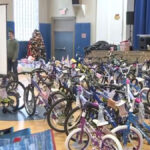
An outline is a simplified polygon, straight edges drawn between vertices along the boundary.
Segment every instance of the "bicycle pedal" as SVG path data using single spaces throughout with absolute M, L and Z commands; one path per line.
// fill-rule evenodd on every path
M 40 113 L 37 111 L 36 110 L 35 115 L 38 115 Z

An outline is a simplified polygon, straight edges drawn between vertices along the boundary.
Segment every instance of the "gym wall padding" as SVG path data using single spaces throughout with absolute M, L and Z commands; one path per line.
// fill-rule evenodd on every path
M 8 38 L 8 31 L 11 30 L 14 32 L 15 32 L 14 29 L 14 22 L 8 21 L 7 22 L 7 40 Z
M 5 5 L 0 5 L 0 74 L 5 74 L 3 75 L 7 74 L 7 30 L 6 19 L 7 21 L 6 16 L 7 6 Z
M 39 29 L 43 37 L 45 46 L 46 47 L 47 59 L 48 61 L 51 57 L 51 24 L 41 23 L 40 22 Z
M 19 41 L 19 50 L 18 59 L 25 58 L 27 55 L 27 51 L 28 47 L 27 49 L 28 45 L 28 41 Z
M 79 53 L 83 55 L 84 53 L 84 47 L 86 47 L 90 45 L 91 35 L 91 24 L 89 23 L 76 23 L 75 28 L 75 53 Z M 83 33 L 85 36 L 86 37 L 83 37 Z

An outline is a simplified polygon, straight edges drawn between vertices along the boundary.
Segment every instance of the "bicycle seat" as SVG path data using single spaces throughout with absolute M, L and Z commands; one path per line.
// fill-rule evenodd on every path
M 123 100 L 119 100 L 121 101 L 117 101 L 116 104 L 117 107 L 124 105 L 126 102 Z
M 140 77 L 136 77 L 136 78 L 138 81 L 139 82 L 143 82 L 144 80 L 144 79 Z
M 108 121 L 104 121 L 102 122 L 96 119 L 93 119 L 93 122 L 97 125 L 95 126 L 99 127 L 103 126 L 108 125 Z

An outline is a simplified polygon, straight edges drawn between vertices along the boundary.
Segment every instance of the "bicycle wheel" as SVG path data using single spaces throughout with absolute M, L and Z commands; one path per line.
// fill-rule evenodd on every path
M 123 150 L 122 146 L 120 142 L 114 135 L 108 134 L 102 137 L 102 143 L 100 147 L 101 150 Z
M 15 73 L 11 72 L 7 74 L 7 79 L 10 81 L 8 82 L 14 81 L 18 81 L 18 74 L 13 74 Z
M 23 108 L 24 108 L 24 94 L 25 88 L 23 84 L 21 82 L 17 81 L 13 81 L 9 82 L 6 88 L 7 93 L 11 92 L 16 93 L 17 96 L 18 94 L 19 104 L 17 110 L 19 110 Z
M 59 132 L 64 132 L 64 123 L 67 115 L 72 109 L 72 102 L 70 100 L 62 99 L 60 100 L 59 100 L 53 104 L 48 112 L 47 117 L 47 121 L 50 127 L 56 131 Z
M 76 128 L 80 121 L 82 115 L 82 111 L 80 107 L 77 107 L 71 111 L 67 116 L 65 120 L 64 127 L 66 135 L 68 135 L 72 130 Z
M 90 136 L 85 130 L 83 131 L 81 131 L 81 128 L 78 128 L 76 129 L 71 132 L 70 133 L 67 137 L 65 142 L 65 146 L 67 150 L 86 150 L 88 147 L 91 141 Z M 74 139 L 76 140 L 71 140 Z
M 148 103 L 142 103 L 144 104 L 145 112 L 145 117 L 148 116 L 149 116 L 150 119 L 150 104 Z
M 50 105 L 54 104 L 55 102 L 61 99 L 63 99 L 67 96 L 65 94 L 59 91 L 55 92 L 54 92 L 51 94 L 50 95 L 48 99 Z
M 24 96 L 24 100 L 26 112 L 27 112 L 29 116 L 31 116 L 35 114 L 36 108 L 36 101 L 34 93 L 34 89 L 30 84 L 25 90 Z
M 150 105 L 150 88 L 147 93 L 147 101 Z
M 124 140 L 124 135 L 125 135 L 128 129 L 128 126 L 126 125 L 121 125 L 123 126 L 119 126 L 115 128 L 112 130 L 110 131 L 113 133 L 115 133 L 118 138 L 123 145 L 123 149 L 127 148 L 125 149 L 141 150 L 143 145 L 143 138 L 141 134 L 138 130 L 139 129 L 133 128 L 135 127 L 130 126 L 130 131 L 128 135 L 127 136 L 126 142 L 127 142 L 125 145 L 123 144 L 125 139 Z
M 149 103 L 150 104 L 148 101 L 148 100 L 147 101 L 148 97 L 150 98 L 150 95 L 149 96 L 147 94 L 149 90 L 149 88 L 142 88 L 142 90 L 140 91 L 140 97 L 139 97 L 143 103 Z M 148 96 L 148 97 L 147 96 Z

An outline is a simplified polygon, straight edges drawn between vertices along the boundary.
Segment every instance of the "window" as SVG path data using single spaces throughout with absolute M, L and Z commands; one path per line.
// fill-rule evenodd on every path
M 32 34 L 35 29 L 39 29 L 39 0 L 14 0 L 14 14 L 15 30 L 15 36 L 17 40 L 22 41 L 28 41 L 32 36 Z

